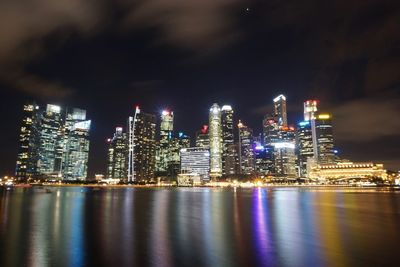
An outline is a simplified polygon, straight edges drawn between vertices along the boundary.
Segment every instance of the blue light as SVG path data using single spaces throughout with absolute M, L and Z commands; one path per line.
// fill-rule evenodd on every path
M 298 125 L 302 127 L 309 125 L 311 123 L 308 121 L 301 121 L 303 122 L 299 122 Z

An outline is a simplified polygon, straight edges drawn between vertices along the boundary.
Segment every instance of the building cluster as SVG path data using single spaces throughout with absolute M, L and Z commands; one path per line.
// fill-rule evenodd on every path
M 137 106 L 133 116 L 129 117 L 125 133 L 121 127 L 117 127 L 113 137 L 108 140 L 108 158 L 106 178 L 111 179 L 119 179 L 126 182 L 154 182 L 161 179 L 183 183 L 202 183 L 229 179 L 258 178 L 267 178 L 283 180 L 294 179 L 301 177 L 315 179 L 365 177 L 373 176 L 384 177 L 385 171 L 382 166 L 371 163 L 356 163 L 346 162 L 338 158 L 334 145 L 332 118 L 331 114 L 318 112 L 318 100 L 308 100 L 304 102 L 304 120 L 298 123 L 296 127 L 288 125 L 287 104 L 285 95 L 280 95 L 273 99 L 273 110 L 265 116 L 262 122 L 262 133 L 256 136 L 252 129 L 240 120 L 235 124 L 233 108 L 229 105 L 223 105 L 213 104 L 209 111 L 209 123 L 201 128 L 196 134 L 193 144 L 188 136 L 181 132 L 174 131 L 174 113 L 169 110 L 163 110 L 158 116 L 142 112 Z M 359 166 L 368 166 L 366 170 Z M 347 166 L 344 170 L 343 163 Z
M 59 106 L 50 104 L 43 106 L 38 105 L 35 103 L 30 103 L 23 106 L 24 112 L 20 130 L 18 152 L 16 166 L 16 179 L 23 181 L 31 179 L 77 180 L 87 179 L 87 170 L 89 150 L 89 134 L 91 121 L 86 119 L 86 111 L 78 108 L 63 108 Z
M 304 120 L 293 126 L 288 124 L 286 96 L 280 95 L 273 99 L 273 108 L 270 113 L 265 115 L 262 121 L 262 132 L 257 136 L 245 121 L 235 120 L 233 108 L 229 105 L 220 106 L 215 102 L 209 109 L 208 125 L 203 125 L 195 135 L 193 142 L 188 135 L 174 129 L 174 113 L 170 110 L 164 110 L 157 115 L 144 112 L 137 106 L 127 120 L 126 127 L 117 127 L 112 137 L 107 140 L 107 162 L 105 179 L 130 183 L 148 183 L 161 181 L 176 181 L 181 184 L 198 184 L 217 181 L 264 178 L 279 181 L 285 181 L 301 178 L 306 178 L 318 180 L 374 177 L 385 178 L 386 172 L 381 164 L 367 163 L 354 163 L 339 159 L 335 149 L 331 114 L 319 112 L 318 100 L 308 100 L 304 102 Z M 71 180 L 86 179 L 89 148 L 89 133 L 91 121 L 86 119 L 86 110 L 74 108 L 65 108 L 49 104 L 43 107 L 33 103 L 24 106 L 24 117 L 22 121 L 16 170 L 16 177 L 21 180 L 36 178 Z

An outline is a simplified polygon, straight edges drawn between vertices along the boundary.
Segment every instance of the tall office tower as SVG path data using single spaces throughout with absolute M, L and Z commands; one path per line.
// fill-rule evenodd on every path
M 274 105 L 274 112 L 277 117 L 278 121 L 278 125 L 281 127 L 287 127 L 288 123 L 287 122 L 287 113 L 286 102 L 286 98 L 283 94 L 280 95 L 273 99 Z
M 333 117 L 329 114 L 319 114 L 315 120 L 316 136 L 317 149 L 316 152 L 316 157 L 319 163 L 323 164 L 330 163 L 334 163 L 335 161 L 334 144 L 332 124 L 331 118 Z
M 240 174 L 247 175 L 249 175 L 254 174 L 255 168 L 255 162 L 253 146 L 253 133 L 252 129 L 246 126 L 245 126 L 240 120 L 238 124 L 239 136 L 239 158 Z
M 195 175 L 199 175 L 202 182 L 206 182 L 210 180 L 210 175 L 209 177 L 210 169 L 210 153 L 208 148 L 204 147 L 192 147 L 186 148 L 181 149 L 180 154 L 181 169 L 181 173 Z
M 280 129 L 279 134 L 279 141 L 273 144 L 274 148 L 274 155 L 276 174 L 283 176 L 287 176 L 292 177 L 296 176 L 296 160 L 295 145 L 295 141 L 296 137 L 294 128 L 285 127 Z
M 39 126 L 40 110 L 39 106 L 34 103 L 30 103 L 23 106 L 23 117 L 20 130 L 19 141 L 18 153 L 16 165 L 16 176 L 18 180 L 24 181 L 28 179 L 37 175 L 38 150 L 39 140 Z
M 234 143 L 233 115 L 233 111 L 232 107 L 228 105 L 224 105 L 221 109 L 221 117 L 222 139 L 222 174 L 225 176 L 234 175 L 236 172 L 236 147 Z
M 155 155 L 156 143 L 155 139 L 156 123 L 156 116 L 142 112 L 138 106 L 137 106 L 133 117 L 128 117 L 128 182 L 148 181 L 154 178 L 155 164 Z
M 48 104 L 45 109 L 35 104 L 29 104 L 24 106 L 24 118 L 22 124 L 20 138 L 20 148 L 18 156 L 16 174 L 19 179 L 35 178 L 54 179 L 86 179 L 89 147 L 89 138 L 90 120 L 86 120 L 86 111 L 79 109 L 62 109 L 60 106 Z
M 198 147 L 209 148 L 210 144 L 209 140 L 208 129 L 209 128 L 208 125 L 203 125 L 202 129 L 196 133 L 196 138 L 195 143 L 197 148 Z
M 298 123 L 297 136 L 297 145 L 298 153 L 299 155 L 298 160 L 300 171 L 300 176 L 303 177 L 307 177 L 307 162 L 309 158 L 313 158 L 314 156 L 313 134 L 312 133 L 312 124 L 310 120 L 306 121 L 305 121 Z
M 264 118 L 263 121 L 263 141 L 264 145 L 270 145 L 273 143 L 277 142 L 279 138 L 279 130 L 278 119 L 276 116 L 267 114 Z
M 170 179 L 175 179 L 180 172 L 180 153 L 181 149 L 190 147 L 190 137 L 183 133 L 184 132 L 179 132 L 177 137 L 173 137 L 171 141 L 171 142 L 168 165 L 167 170 L 167 174 Z
M 174 116 L 172 111 L 164 110 L 161 114 L 160 134 L 160 138 L 157 149 L 156 154 L 156 171 L 158 174 L 165 175 L 168 169 L 168 163 L 170 156 L 170 150 L 172 138 L 173 126 L 173 120 Z
M 87 178 L 87 167 L 89 152 L 89 134 L 91 122 L 90 120 L 86 120 L 86 111 L 84 110 L 75 108 L 71 109 L 67 109 L 64 131 L 64 139 L 63 160 L 62 164 L 63 174 L 63 179 L 68 180 L 75 180 L 77 179 L 82 180 Z
M 272 146 L 266 146 L 262 145 L 262 143 L 258 141 L 255 141 L 253 146 L 254 150 L 255 162 L 255 170 L 257 174 L 262 175 L 267 175 L 275 173 L 274 166 L 274 147 Z
M 210 167 L 210 173 L 211 179 L 217 178 L 222 176 L 222 144 L 221 121 L 221 111 L 219 106 L 215 102 L 210 109 L 209 118 L 209 130 L 210 152 L 210 158 L 211 162 Z
M 62 178 L 62 165 L 64 145 L 64 120 L 61 107 L 59 106 L 48 104 L 44 112 L 41 117 L 40 124 L 39 158 L 37 168 L 39 176 L 45 178 Z
M 308 100 L 304 102 L 304 121 L 306 121 L 315 120 L 316 116 L 317 108 L 317 101 L 315 100 Z
M 128 148 L 127 135 L 123 131 L 123 127 L 117 127 L 113 137 L 107 140 L 108 144 L 107 171 L 106 178 L 116 179 L 120 179 L 125 182 L 127 181 L 128 159 L 128 151 L 127 146 Z

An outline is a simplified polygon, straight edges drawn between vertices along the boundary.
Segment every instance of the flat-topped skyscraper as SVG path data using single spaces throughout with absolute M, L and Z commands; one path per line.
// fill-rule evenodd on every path
M 156 129 L 156 116 L 154 115 L 142 112 L 138 106 L 137 106 L 133 117 L 128 117 L 128 182 L 150 181 L 154 178 L 156 145 L 155 135 Z
M 287 119 L 287 115 L 286 98 L 285 96 L 281 94 L 273 99 L 274 105 L 274 112 L 278 119 L 278 123 L 280 127 L 287 127 L 288 123 Z

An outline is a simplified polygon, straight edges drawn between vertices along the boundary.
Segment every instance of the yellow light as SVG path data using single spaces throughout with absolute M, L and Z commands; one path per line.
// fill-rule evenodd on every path
M 320 114 L 319 116 L 318 114 L 318 119 L 330 119 L 331 115 L 329 114 Z

